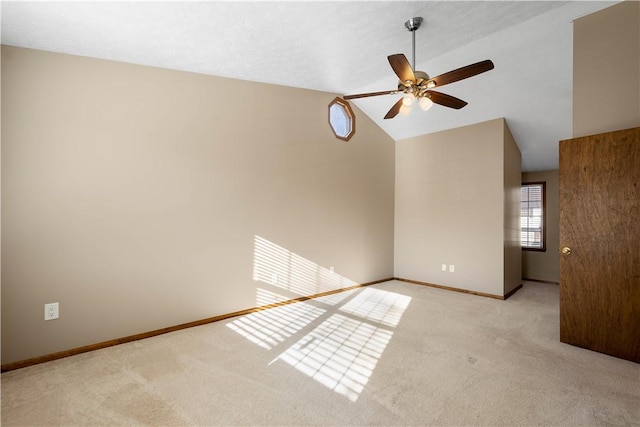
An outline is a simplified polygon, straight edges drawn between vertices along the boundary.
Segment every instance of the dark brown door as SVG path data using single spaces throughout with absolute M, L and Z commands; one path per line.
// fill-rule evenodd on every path
M 640 128 L 626 130 L 566 140 L 560 142 L 560 286 L 560 340 L 564 342 L 640 363 Z

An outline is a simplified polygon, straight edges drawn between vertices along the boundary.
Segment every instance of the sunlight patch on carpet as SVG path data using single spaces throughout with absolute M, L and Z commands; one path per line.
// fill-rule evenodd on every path
M 368 320 L 381 323 L 390 326 L 397 326 L 404 312 L 410 304 L 411 297 L 391 292 L 371 288 L 367 288 L 360 293 L 346 304 L 340 307 L 340 311 L 355 315 Z
M 339 292 L 309 300 L 266 309 L 238 318 L 227 324 L 228 327 L 266 350 L 282 347 L 286 349 L 269 364 L 279 361 L 285 362 L 319 383 L 355 402 L 369 381 L 385 349 L 393 336 L 392 328 L 398 326 L 404 313 L 410 304 L 412 297 L 371 287 L 340 291 L 357 283 L 336 273 L 333 267 L 325 268 L 262 237 L 254 235 L 253 281 L 265 283 L 267 289 L 260 287 L 256 288 L 256 306 L 263 307 L 293 299 L 272 291 L 284 290 L 292 294 L 306 296 L 332 291 Z
M 296 303 L 260 311 L 244 316 L 240 317 L 226 325 L 226 326 L 263 348 L 269 350 L 293 335 L 311 323 L 327 311 L 307 303 Z
M 332 390 L 347 397 L 351 401 L 355 402 L 369 380 L 385 348 L 391 339 L 393 332 L 379 328 L 367 322 L 361 321 L 339 314 L 334 314 L 283 353 L 278 358 Z
M 329 305 L 334 306 L 340 303 L 346 299 L 351 297 L 361 289 L 354 289 L 351 290 L 340 292 L 320 297 L 314 298 L 314 301 Z

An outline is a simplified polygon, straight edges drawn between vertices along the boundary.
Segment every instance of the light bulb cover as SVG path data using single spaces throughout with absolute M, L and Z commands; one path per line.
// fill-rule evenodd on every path
M 420 108 L 425 111 L 429 110 L 432 107 L 433 103 L 430 98 L 426 97 L 421 97 L 418 101 Z
M 409 94 L 408 94 L 403 97 L 403 101 L 402 102 L 404 106 L 411 106 L 413 103 L 413 95 Z

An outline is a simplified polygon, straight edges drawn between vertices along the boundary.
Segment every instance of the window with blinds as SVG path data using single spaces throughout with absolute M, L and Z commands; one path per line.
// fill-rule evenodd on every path
M 523 249 L 545 251 L 545 182 L 536 182 L 534 183 L 523 183 L 521 189 L 521 244 Z

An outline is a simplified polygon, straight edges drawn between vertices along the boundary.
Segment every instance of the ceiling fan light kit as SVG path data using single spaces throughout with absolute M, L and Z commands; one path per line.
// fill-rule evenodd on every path
M 434 88 L 468 78 L 488 71 L 494 68 L 492 61 L 486 60 L 463 67 L 457 69 L 432 78 L 425 71 L 415 71 L 415 33 L 420 27 L 423 22 L 423 17 L 414 17 L 405 22 L 406 29 L 412 33 L 413 68 L 403 53 L 388 56 L 388 60 L 393 70 L 399 79 L 397 90 L 384 91 L 351 95 L 344 96 L 345 100 L 402 93 L 406 94 L 395 103 L 383 118 L 388 119 L 395 117 L 399 113 L 408 114 L 415 99 L 422 110 L 427 111 L 434 103 L 455 109 L 461 109 L 468 103 L 453 96 L 431 90 Z
M 424 98 L 420 98 L 418 102 L 420 107 L 423 111 L 426 111 L 432 107 L 433 103 L 429 97 L 422 97 Z

